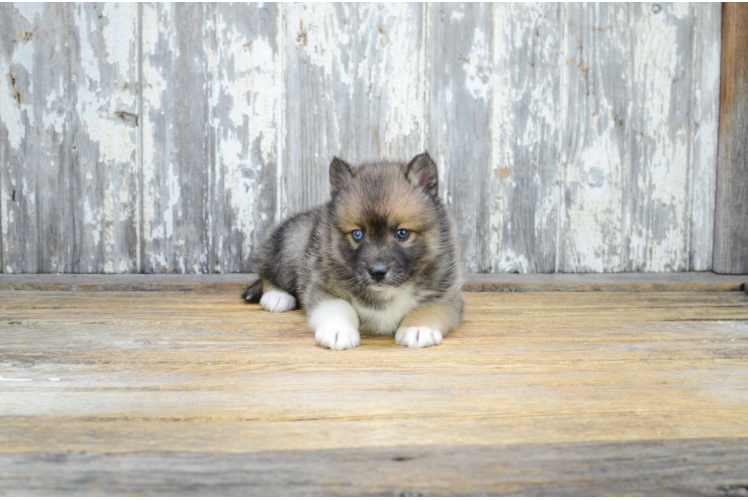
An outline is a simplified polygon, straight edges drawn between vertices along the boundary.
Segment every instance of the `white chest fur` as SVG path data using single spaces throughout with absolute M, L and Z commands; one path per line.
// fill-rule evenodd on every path
M 412 285 L 404 285 L 397 288 L 386 289 L 382 291 L 383 299 L 387 300 L 386 306 L 381 309 L 374 309 L 366 306 L 355 300 L 352 304 L 358 315 L 360 323 L 360 330 L 363 332 L 388 335 L 393 335 L 397 329 L 404 316 L 418 305 L 421 298 L 414 290 Z

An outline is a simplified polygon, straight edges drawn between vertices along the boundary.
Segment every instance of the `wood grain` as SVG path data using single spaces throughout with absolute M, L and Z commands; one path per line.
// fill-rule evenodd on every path
M 722 157 L 739 166 L 722 172 L 717 186 L 717 118 L 738 120 L 743 108 L 719 111 L 721 5 L 717 4 L 397 5 L 356 4 L 196 5 L 6 5 L 2 6 L 0 133 L 0 263 L 3 273 L 68 272 L 226 273 L 249 271 L 249 254 L 272 223 L 323 201 L 329 196 L 328 163 L 333 153 L 354 162 L 387 158 L 405 159 L 428 148 L 440 165 L 442 194 L 456 219 L 467 272 L 667 272 L 711 269 L 714 262 L 738 262 L 731 272 L 746 272 L 746 239 L 729 240 L 747 226 L 742 191 L 739 141 L 722 140 Z M 736 96 L 742 52 L 730 41 L 723 84 Z M 725 36 L 740 31 L 741 25 L 725 20 Z M 744 136 L 740 123 L 730 124 L 736 138 Z M 715 233 L 723 239 L 714 255 Z M 715 209 L 716 191 L 724 201 Z
M 0 455 L 0 490 L 6 495 L 82 495 L 91 490 L 113 495 L 362 496 L 495 496 L 499 495 L 548 496 L 744 496 L 746 492 L 743 464 L 748 456 L 747 439 L 685 439 L 625 442 L 569 443 L 550 445 L 468 446 L 443 447 L 435 445 L 246 453 L 219 455 L 203 453 L 156 453 L 110 454 L 67 452 L 31 452 Z
M 626 271 L 630 272 L 706 270 L 712 241 L 712 173 L 715 161 L 716 87 L 714 55 L 719 52 L 715 26 L 719 19 L 719 5 L 605 4 L 584 6 L 566 5 L 568 31 L 565 54 L 566 86 L 571 96 L 562 112 L 567 123 L 560 150 L 565 190 L 561 242 L 563 250 L 559 270 L 567 272 Z M 688 236 L 681 228 L 690 227 Z
M 494 5 L 494 61 L 492 137 L 492 166 L 491 243 L 491 272 L 552 272 L 556 270 L 558 207 L 558 146 L 560 93 L 560 59 L 564 28 L 560 18 L 562 6 L 549 4 Z
M 71 60 L 86 62 L 71 65 L 72 116 L 70 122 L 69 152 L 71 165 L 70 192 L 72 196 L 74 235 L 71 271 L 79 273 L 128 273 L 137 271 L 137 261 L 138 137 L 138 10 L 136 4 L 70 4 L 72 23 L 67 39 L 72 51 Z
M 329 198 L 329 162 L 335 154 L 352 163 L 388 158 L 407 160 L 424 149 L 423 8 L 423 4 L 382 4 L 285 4 L 285 52 L 286 58 L 285 89 L 287 128 L 283 194 L 285 215 L 307 209 Z
M 689 150 L 686 137 L 689 137 L 690 111 L 691 46 L 688 42 L 691 36 L 692 23 L 688 7 L 682 4 L 664 5 L 639 4 L 630 8 L 633 26 L 631 37 L 632 51 L 631 55 L 633 87 L 641 98 L 633 97 L 630 118 L 630 159 L 628 176 L 629 186 L 626 202 L 626 221 L 628 228 L 628 244 L 627 271 L 684 271 L 688 269 L 688 237 L 678 229 L 689 225 L 690 213 L 687 205 L 689 189 Z M 662 49 L 669 46 L 674 49 Z
M 642 492 L 712 492 L 742 484 L 736 464 L 742 463 L 748 431 L 748 295 L 736 292 L 468 294 L 465 322 L 438 347 L 416 350 L 396 346 L 392 338 L 364 335 L 360 348 L 340 353 L 316 347 L 300 311 L 275 315 L 245 304 L 234 293 L 52 292 L 1 291 L 0 296 L 0 464 L 0 489 L 4 492 L 84 492 L 93 487 L 105 492 L 168 491 L 215 486 L 216 491 L 292 492 L 297 490 L 358 493 L 404 489 L 436 493 L 538 491 L 568 482 L 568 491 Z M 284 467 L 306 457 L 330 466 L 328 476 L 311 464 L 302 468 L 300 484 L 283 486 Z M 347 467 L 376 468 L 384 456 L 400 468 L 383 465 L 376 481 L 341 475 Z M 464 460 L 459 483 L 446 479 L 440 466 Z M 260 460 L 266 465 L 261 482 L 249 481 Z M 237 454 L 245 454 L 246 470 L 236 465 Z M 676 466 L 685 476 L 671 483 Z M 518 464 L 516 469 L 499 467 L 508 461 Z M 683 470 L 682 457 L 694 457 Z
M 209 138 L 208 62 L 206 28 L 206 6 L 202 4 L 144 4 L 142 16 L 142 64 L 143 162 L 142 169 L 143 211 L 141 225 L 142 272 L 209 272 L 208 203 L 212 153 Z
M 559 164 L 563 168 L 562 181 L 563 190 L 559 266 L 560 272 L 598 272 L 605 270 L 620 272 L 628 269 L 625 215 L 626 197 L 629 190 L 627 179 L 630 126 L 628 110 L 633 99 L 631 73 L 631 30 L 628 6 L 610 3 L 585 6 L 581 4 L 569 5 L 564 9 L 566 32 L 563 56 L 563 89 L 566 93 L 562 98 L 561 120 L 566 126 L 562 129 Z
M 708 272 L 692 273 L 540 274 L 469 274 L 465 276 L 464 291 L 538 292 L 587 292 L 652 291 L 667 292 L 671 291 L 712 292 L 747 291 L 748 275 L 720 275 Z M 101 275 L 26 275 L 8 274 L 0 277 L 0 290 L 81 291 L 187 291 L 214 292 L 221 291 L 239 294 L 251 283 L 257 279 L 257 274 L 194 275 L 184 274 L 148 275 L 143 274 Z
M 136 270 L 137 236 L 136 198 L 137 102 L 137 8 L 123 4 L 102 6 L 69 4 L 44 6 L 40 8 L 4 6 L 5 37 L 4 74 L 12 88 L 2 96 L 8 134 L 3 142 L 2 199 L 3 266 L 6 272 L 129 272 Z
M 722 68 L 719 137 L 719 158 L 717 172 L 717 191 L 713 269 L 718 273 L 744 273 L 748 271 L 748 147 L 745 142 L 748 135 L 748 63 L 745 58 L 748 47 L 748 6 L 738 3 L 726 3 L 723 12 L 722 37 Z
M 427 6 L 426 67 L 428 90 L 427 148 L 440 169 L 440 195 L 454 216 L 462 253 L 464 267 L 467 272 L 487 272 L 491 270 L 489 242 L 492 233 L 489 223 L 491 160 L 492 45 L 493 33 L 492 6 L 488 4 L 435 4 Z
M 210 132 L 214 147 L 211 156 L 212 171 L 210 180 L 209 217 L 210 258 L 209 272 L 250 272 L 250 252 L 276 221 L 278 158 L 280 95 L 278 46 L 279 5 L 218 4 L 212 7 L 206 38 L 208 43 L 210 88 L 211 115 Z
M 4 272 L 71 272 L 74 240 L 73 197 L 71 179 L 72 133 L 70 124 L 73 115 L 71 97 L 67 90 L 72 88 L 70 69 L 73 48 L 68 44 L 67 27 L 72 24 L 71 10 L 65 4 L 23 5 L 3 4 L 0 19 L 2 23 L 2 96 L 0 106 L 2 166 L 0 172 L 2 193 L 0 200 Z
M 691 213 L 690 228 L 689 257 L 691 271 L 704 271 L 712 268 L 714 242 L 716 183 L 716 168 L 718 153 L 718 135 L 720 103 L 715 96 L 719 95 L 722 18 L 722 6 L 717 4 L 693 3 L 690 7 L 694 22 L 692 58 L 692 82 L 691 95 L 692 103 L 691 131 L 693 135 L 692 150 L 690 157 L 692 168 L 690 179 L 691 188 L 689 201 Z

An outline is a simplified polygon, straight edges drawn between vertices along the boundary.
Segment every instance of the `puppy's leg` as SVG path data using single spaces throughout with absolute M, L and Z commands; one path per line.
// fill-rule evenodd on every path
M 285 312 L 293 310 L 296 308 L 296 300 L 294 296 L 276 287 L 266 280 L 262 280 L 262 287 L 263 293 L 261 299 L 259 301 L 262 307 L 271 312 Z
M 463 305 L 461 296 L 448 302 L 437 302 L 425 304 L 408 313 L 403 319 L 395 335 L 396 343 L 408 347 L 426 347 L 440 344 L 444 335 L 454 328 L 461 319 Z
M 320 302 L 308 311 L 308 323 L 311 329 L 315 331 L 315 339 L 321 346 L 336 350 L 351 349 L 356 347 L 360 344 L 359 321 L 357 313 L 350 303 L 341 299 L 331 299 Z
M 250 303 L 259 303 L 262 295 L 263 287 L 263 283 L 262 279 L 258 279 L 248 287 L 242 295 L 243 299 Z

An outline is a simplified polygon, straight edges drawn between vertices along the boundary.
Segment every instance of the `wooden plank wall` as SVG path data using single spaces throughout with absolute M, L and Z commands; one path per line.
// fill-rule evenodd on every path
M 720 67 L 721 6 L 717 4 L 132 4 L 1 4 L 0 9 L 1 83 L 0 98 L 0 269 L 6 273 L 167 273 L 248 272 L 250 251 L 267 229 L 281 218 L 327 199 L 327 166 L 333 153 L 354 162 L 387 157 L 407 158 L 427 148 L 441 167 L 441 193 L 456 217 L 467 272 L 634 272 L 711 270 L 713 257 Z
M 719 152 L 717 179 L 716 221 L 715 233 L 714 270 L 723 273 L 748 273 L 748 66 L 748 4 L 731 3 L 725 5 L 722 37 L 722 78 L 721 83 L 722 95 L 720 115 Z

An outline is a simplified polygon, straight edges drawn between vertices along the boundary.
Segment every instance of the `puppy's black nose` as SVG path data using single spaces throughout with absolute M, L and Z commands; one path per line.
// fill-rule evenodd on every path
M 388 271 L 387 267 L 381 264 L 377 264 L 369 268 L 368 272 L 373 279 L 378 282 L 382 281 L 385 277 Z

